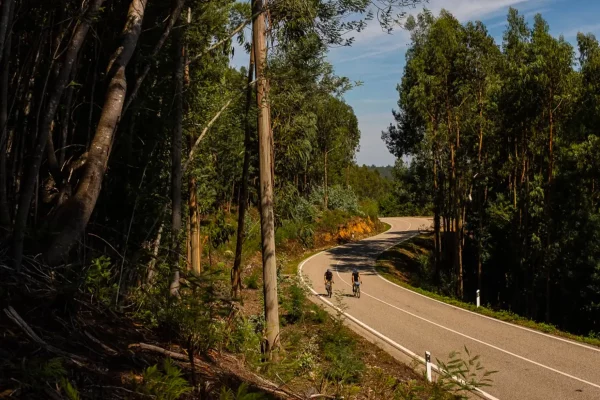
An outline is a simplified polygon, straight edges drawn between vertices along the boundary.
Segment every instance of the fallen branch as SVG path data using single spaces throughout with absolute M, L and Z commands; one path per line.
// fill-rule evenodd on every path
M 293 399 L 304 400 L 304 398 L 294 393 L 279 389 L 277 385 L 253 373 L 246 371 L 248 376 L 242 376 L 237 372 L 223 364 L 218 362 L 214 356 L 210 358 L 213 362 L 212 366 L 198 358 L 194 358 L 194 363 L 199 366 L 203 366 L 209 371 L 224 373 L 235 376 L 242 381 L 246 381 L 254 388 L 271 394 L 279 398 L 286 399 L 295 398 Z M 190 365 L 189 362 L 190 357 L 188 355 L 171 351 L 157 346 L 144 343 L 135 343 L 128 346 L 130 348 L 137 348 L 162 354 L 177 360 L 184 361 L 186 365 Z
M 185 361 L 189 361 L 189 357 L 187 355 L 167 350 L 163 348 L 156 346 L 148 344 L 142 343 L 136 343 L 134 344 L 130 344 L 127 348 L 139 348 L 145 350 L 156 352 L 167 356 L 174 359 Z
M 47 343 L 37 335 L 12 307 L 13 306 L 9 306 L 3 310 L 9 318 L 14 322 L 35 342 L 44 348 L 48 351 L 64 357 L 70 358 L 74 362 L 80 365 L 87 362 L 86 359 L 80 356 L 63 351 Z
M 106 345 L 86 331 L 84 331 L 84 334 L 93 342 L 97 344 L 110 354 L 113 355 L 119 354 L 117 352 L 117 351 Z

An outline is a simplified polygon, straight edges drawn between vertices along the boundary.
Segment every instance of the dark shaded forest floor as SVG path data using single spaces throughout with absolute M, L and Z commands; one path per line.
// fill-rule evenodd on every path
M 438 386 L 427 385 L 418 373 L 344 326 L 342 320 L 331 316 L 322 308 L 309 301 L 295 274 L 298 262 L 317 250 L 307 250 L 293 243 L 286 243 L 280 250 L 281 273 L 280 280 L 281 350 L 275 356 L 276 362 L 263 359 L 257 350 L 258 357 L 213 350 L 199 352 L 180 340 L 169 325 L 151 329 L 135 318 L 131 309 L 116 310 L 105 306 L 82 288 L 81 284 L 61 275 L 61 269 L 49 269 L 29 258 L 20 272 L 12 271 L 7 259 L 0 260 L 2 283 L 0 287 L 0 398 L 39 399 L 174 399 L 178 398 L 217 399 L 283 398 L 290 399 L 328 398 L 365 399 L 426 398 L 443 399 L 452 397 Z M 259 321 L 262 316 L 262 302 L 260 252 L 248 257 L 243 303 L 232 303 L 232 312 L 240 312 L 246 321 Z M 382 223 L 369 232 L 356 233 L 354 240 L 386 230 Z M 319 250 L 339 244 L 333 235 L 329 242 L 319 241 Z

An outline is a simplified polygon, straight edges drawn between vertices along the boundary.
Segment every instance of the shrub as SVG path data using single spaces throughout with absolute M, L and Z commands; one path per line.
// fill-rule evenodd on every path
M 335 185 L 328 188 L 328 209 L 333 210 L 341 210 L 356 215 L 360 214 L 357 196 L 351 188 L 347 188 L 340 185 Z M 312 192 L 309 198 L 310 202 L 315 205 L 323 205 L 324 197 L 324 188 L 321 186 Z
M 192 390 L 188 383 L 182 376 L 181 370 L 168 358 L 163 361 L 162 371 L 159 370 L 157 365 L 149 367 L 143 372 L 143 381 L 142 386 L 138 389 L 141 393 L 153 396 L 157 399 L 162 400 L 175 400 L 184 394 Z
M 340 210 L 328 210 L 323 213 L 317 225 L 319 229 L 328 232 L 337 232 L 338 227 L 346 222 L 350 216 L 347 212 Z
M 114 299 L 114 295 L 116 294 L 117 284 L 113 282 L 114 278 L 111 266 L 111 261 L 109 257 L 103 255 L 103 256 L 93 259 L 91 264 L 86 273 L 85 280 L 85 285 L 89 293 L 97 300 L 105 305 L 109 305 Z
M 237 392 L 233 392 L 230 388 L 223 387 L 219 396 L 219 400 L 262 400 L 268 398 L 264 394 L 260 393 L 250 393 L 248 390 L 248 386 L 246 383 L 242 383 L 238 388 Z
M 287 290 L 287 294 L 284 298 L 283 303 L 283 307 L 286 312 L 286 317 L 288 322 L 294 323 L 303 319 L 305 310 L 305 305 L 306 297 L 305 293 L 304 288 L 297 283 L 293 283 Z
M 255 290 L 259 288 L 259 274 L 257 271 L 253 271 L 251 274 L 244 279 L 244 282 L 247 288 Z

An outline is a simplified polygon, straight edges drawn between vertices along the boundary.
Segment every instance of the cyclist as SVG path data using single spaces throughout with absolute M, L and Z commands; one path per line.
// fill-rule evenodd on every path
M 356 269 L 355 268 L 352 272 L 352 281 L 353 293 L 356 292 L 356 287 L 360 284 L 362 284 L 362 279 L 361 279 L 359 271 Z
M 333 283 L 333 274 L 331 270 L 329 269 L 328 268 L 324 275 L 324 282 L 326 286 L 328 282 L 331 283 Z

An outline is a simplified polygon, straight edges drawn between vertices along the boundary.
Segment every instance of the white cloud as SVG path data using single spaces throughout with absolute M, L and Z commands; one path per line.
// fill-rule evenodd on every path
M 600 23 L 596 24 L 592 24 L 580 26 L 569 30 L 561 34 L 567 39 L 571 39 L 576 37 L 579 32 L 581 32 L 585 34 L 589 33 L 596 34 L 600 32 Z

